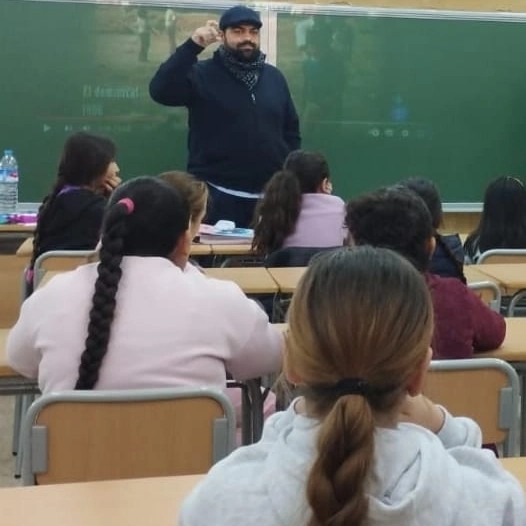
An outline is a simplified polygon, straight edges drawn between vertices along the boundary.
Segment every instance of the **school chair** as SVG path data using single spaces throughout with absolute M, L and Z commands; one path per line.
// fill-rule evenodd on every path
M 485 251 L 481 254 L 477 262 L 477 264 L 519 263 L 526 263 L 526 249 L 493 249 Z
M 24 453 L 23 457 L 22 476 L 24 485 L 194 474 L 205 473 L 215 463 L 229 454 L 234 449 L 235 415 L 231 402 L 220 390 L 211 388 L 178 388 L 95 391 L 68 391 L 46 394 L 32 404 L 24 419 L 22 431 Z
M 73 270 L 80 265 L 98 260 L 98 251 L 94 250 L 56 250 L 46 252 L 40 255 L 35 261 L 33 269 L 33 276 L 32 283 L 28 283 L 26 278 L 27 268 L 23 271 L 21 279 L 21 303 L 37 288 L 46 271 L 64 271 Z M 12 452 L 17 455 L 15 470 L 15 478 L 20 477 L 21 467 L 21 455 L 18 455 L 20 448 L 19 440 L 20 432 L 20 423 L 27 408 L 34 401 L 34 395 L 16 395 L 14 413 L 14 419 L 12 443 Z
M 464 416 L 475 420 L 482 430 L 483 442 L 489 444 L 502 444 L 504 456 L 519 456 L 520 402 L 520 383 L 516 371 L 505 361 L 494 358 L 473 358 L 457 360 L 432 360 L 426 379 L 423 393 L 434 402 L 444 406 L 455 416 Z
M 34 264 L 33 271 L 33 289 L 36 290 L 46 271 L 64 271 L 73 270 L 81 265 L 94 262 L 98 260 L 98 250 L 55 250 L 46 252 L 37 257 Z
M 477 264 L 497 264 L 501 263 L 506 264 L 515 264 L 526 263 L 526 249 L 493 249 L 484 252 L 480 256 Z M 511 317 L 515 316 L 515 310 L 520 307 L 523 312 L 525 307 L 523 301 L 526 296 L 526 291 L 519 291 L 510 298 L 506 298 L 507 307 L 505 304 L 503 307 L 507 316 Z
M 343 248 L 341 247 L 286 247 L 277 250 L 269 254 L 265 259 L 264 264 L 266 268 L 297 267 L 304 267 L 308 266 L 312 258 L 319 254 Z M 292 295 L 289 293 L 280 292 L 273 301 L 271 318 L 274 323 L 280 323 L 285 321 Z
M 500 289 L 494 282 L 488 281 L 482 281 L 480 282 L 468 283 L 468 288 L 475 292 L 481 299 L 485 303 L 493 310 L 498 313 L 501 313 L 502 295 Z
M 313 257 L 320 253 L 341 249 L 343 247 L 287 247 L 276 250 L 268 255 L 265 260 L 265 265 L 267 268 L 274 267 L 297 267 L 308 266 L 308 265 Z

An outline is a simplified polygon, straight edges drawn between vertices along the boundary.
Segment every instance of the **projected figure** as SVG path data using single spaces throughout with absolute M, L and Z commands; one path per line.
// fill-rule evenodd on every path
M 165 28 L 168 39 L 169 51 L 171 55 L 174 52 L 176 47 L 176 15 L 174 9 L 170 8 L 167 8 L 165 14 Z

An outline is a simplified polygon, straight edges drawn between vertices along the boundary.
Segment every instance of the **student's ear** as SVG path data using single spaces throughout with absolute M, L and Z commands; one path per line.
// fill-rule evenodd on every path
M 428 239 L 427 244 L 427 251 L 429 255 L 429 258 L 431 258 L 436 248 L 436 238 L 433 236 L 432 236 Z
M 283 373 L 288 382 L 294 385 L 299 385 L 303 383 L 303 381 L 300 376 L 296 374 L 296 373 L 291 366 L 290 362 L 287 341 L 287 335 L 285 334 L 284 344 L 283 361 Z
M 170 257 L 171 261 L 183 270 L 186 266 L 190 255 L 192 241 L 190 228 L 188 228 L 179 238 Z
M 327 177 L 325 178 L 324 178 L 320 185 L 319 190 L 320 193 L 331 194 L 333 189 L 332 184 L 328 177 Z
M 428 348 L 427 352 L 424 358 L 421 363 L 414 372 L 411 376 L 407 385 L 407 393 L 411 396 L 416 396 L 422 393 L 425 381 L 426 376 L 432 357 L 432 349 Z

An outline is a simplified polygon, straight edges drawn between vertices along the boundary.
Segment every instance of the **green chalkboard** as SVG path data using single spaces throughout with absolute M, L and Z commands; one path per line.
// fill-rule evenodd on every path
M 300 116 L 305 148 L 320 150 L 329 157 L 336 192 L 345 197 L 413 175 L 428 176 L 437 182 L 446 202 L 480 202 L 486 182 L 500 174 L 526 175 L 526 68 L 524 58 L 526 47 L 526 18 L 496 14 L 492 20 L 440 18 L 416 18 L 410 13 L 377 10 L 373 12 L 350 8 L 310 7 L 298 14 L 298 7 L 268 4 L 263 13 L 264 23 L 278 30 L 265 35 L 264 49 L 276 49 L 276 63 L 288 79 Z M 146 5 L 151 37 L 146 56 L 140 57 L 140 41 L 137 31 L 138 2 L 96 2 L 25 0 L 0 0 L 1 42 L 0 119 L 0 148 L 13 147 L 21 169 L 20 201 L 40 201 L 54 180 L 60 150 L 68 134 L 84 129 L 112 137 L 118 145 L 118 161 L 125 178 L 186 167 L 186 109 L 162 107 L 149 100 L 148 81 L 170 50 L 164 23 L 165 6 Z M 186 40 L 194 28 L 219 15 L 221 4 L 186 3 L 175 8 L 177 18 L 176 43 Z
M 319 149 L 328 155 L 335 180 L 335 191 L 348 196 L 410 176 L 424 176 L 435 180 L 441 189 L 443 200 L 450 202 L 480 202 L 488 180 L 503 174 L 526 176 L 526 67 L 524 57 L 526 46 L 526 27 L 524 23 L 498 20 L 426 19 L 379 16 L 300 15 L 281 13 L 278 17 L 277 63 L 289 79 L 301 116 L 305 147 Z

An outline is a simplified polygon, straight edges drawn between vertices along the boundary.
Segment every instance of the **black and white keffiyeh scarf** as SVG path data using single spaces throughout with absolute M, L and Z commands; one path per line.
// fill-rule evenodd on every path
M 260 71 L 264 64 L 266 55 L 260 51 L 255 60 L 248 62 L 243 62 L 236 58 L 230 50 L 221 45 L 218 49 L 218 53 L 225 66 L 234 76 L 245 84 L 251 92 L 256 85 L 258 80 Z

